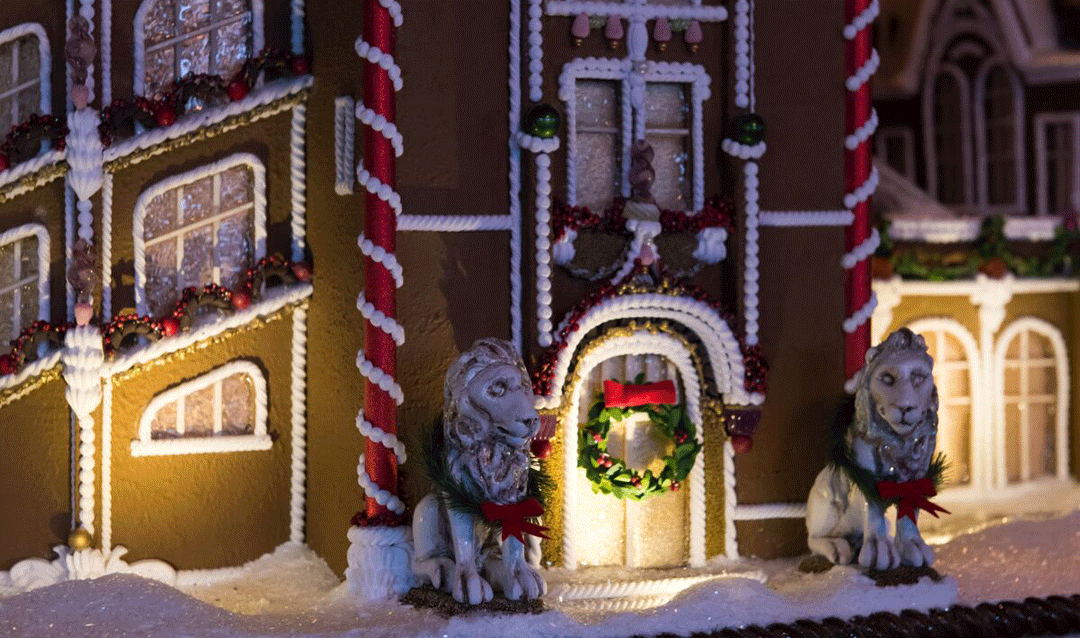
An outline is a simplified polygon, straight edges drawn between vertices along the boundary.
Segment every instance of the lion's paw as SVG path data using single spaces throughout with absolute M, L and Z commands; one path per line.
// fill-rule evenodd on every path
M 454 568 L 454 575 L 451 585 L 451 593 L 455 600 L 461 603 L 467 603 L 471 605 L 477 605 L 489 601 L 493 598 L 493 592 L 489 583 L 479 575 L 475 568 L 470 565 L 463 566 L 459 564 Z
M 900 556 L 900 560 L 902 564 L 917 567 L 925 566 L 929 567 L 933 564 L 935 557 L 933 549 L 926 544 L 921 537 L 915 536 L 910 538 L 897 540 L 897 549 Z
M 435 589 L 439 589 L 449 586 L 451 576 L 454 572 L 454 561 L 448 558 L 442 557 L 435 557 L 425 560 L 419 560 L 415 562 L 413 568 L 415 572 L 427 578 Z
M 526 562 L 517 562 L 516 564 L 504 566 L 504 570 L 499 579 L 499 584 L 505 597 L 510 600 L 519 600 L 523 595 L 527 599 L 534 599 L 546 593 L 546 584 L 538 571 Z
M 859 564 L 864 567 L 882 570 L 890 569 L 900 564 L 899 555 L 896 547 L 887 536 L 882 536 L 871 534 L 864 537 L 863 544 L 858 559 Z
M 822 537 L 809 537 L 808 542 L 810 550 L 814 553 L 822 556 L 837 565 L 845 565 L 851 563 L 853 559 L 853 551 L 851 545 L 845 538 L 839 537 Z

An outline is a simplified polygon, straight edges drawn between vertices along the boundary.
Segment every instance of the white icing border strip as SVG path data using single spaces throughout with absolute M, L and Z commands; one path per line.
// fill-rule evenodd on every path
M 560 146 L 560 140 L 558 137 L 544 138 L 534 136 L 518 130 L 513 136 L 513 138 L 520 148 L 527 150 L 533 153 L 551 153 L 557 150 Z
M 267 431 L 268 398 L 266 377 L 261 368 L 249 360 L 234 360 L 193 379 L 172 387 L 154 396 L 144 409 L 139 421 L 138 439 L 131 441 L 131 453 L 132 457 L 255 450 L 270 449 L 271 441 Z M 160 409 L 195 392 L 211 387 L 227 378 L 240 373 L 250 379 L 255 395 L 254 429 L 252 434 L 228 435 L 166 439 L 153 439 L 152 434 L 152 424 Z
M 510 215 L 406 215 L 398 217 L 398 231 L 434 232 L 504 231 L 513 229 L 513 221 Z
M 313 78 L 310 74 L 299 77 L 279 80 L 266 84 L 250 93 L 243 100 L 185 115 L 172 126 L 152 129 L 105 149 L 104 160 L 108 162 L 130 154 L 185 135 L 268 104 L 308 88 L 312 85 Z
M 752 10 L 749 0 L 737 0 L 735 7 L 735 14 L 733 19 L 735 40 L 734 48 L 735 54 L 735 104 L 738 108 L 745 109 L 751 108 L 751 93 L 750 88 L 752 75 L 751 66 L 751 58 L 752 54 L 750 40 L 751 35 L 750 22 L 750 15 Z M 736 155 L 724 148 L 725 152 Z
M 50 267 L 51 261 L 50 238 L 47 230 L 42 224 L 34 222 L 15 227 L 0 233 L 0 246 L 19 241 L 31 237 L 35 237 L 38 243 L 37 256 L 38 282 L 38 302 L 39 308 L 37 318 L 41 320 L 48 320 L 50 315 L 50 288 L 51 276 Z
M 52 68 L 51 51 L 48 37 L 44 28 L 40 23 L 32 22 L 25 22 L 0 31 L 0 43 L 11 42 L 25 36 L 33 36 L 37 39 L 40 64 L 39 71 L 40 95 L 39 105 L 40 113 L 48 115 L 52 113 L 51 92 L 51 85 L 50 81 Z
M 511 341 L 519 352 L 523 349 L 522 253 L 523 248 L 521 223 L 522 211 L 520 198 L 521 190 L 521 150 L 514 141 L 514 135 L 520 130 L 521 104 L 521 50 L 521 0 L 510 0 L 510 23 L 508 43 L 509 63 L 508 83 L 509 95 L 508 122 L 509 200 L 508 216 L 510 235 L 510 283 Z
M 549 0 L 546 7 L 548 15 L 576 15 L 584 13 L 593 16 L 616 16 L 628 19 L 635 18 L 646 20 L 658 18 L 696 20 L 706 22 L 724 21 L 728 16 L 728 10 L 721 6 L 705 6 L 695 5 L 691 6 L 656 4 L 651 5 L 594 0 Z
M 821 227 L 838 226 L 845 227 L 850 225 L 854 219 L 854 213 L 849 210 L 813 210 L 809 211 L 764 211 L 759 214 L 759 225 L 774 227 Z
M 529 0 L 528 18 L 529 70 L 529 98 L 532 102 L 538 103 L 543 99 L 542 84 L 543 56 L 542 24 L 541 19 L 543 15 L 542 0 Z
M 112 101 L 112 89 L 111 85 L 112 77 L 111 59 L 112 53 L 112 0 L 101 0 L 101 31 L 99 39 L 100 60 L 102 81 L 101 92 L 101 105 L 109 105 Z
M 292 346 L 290 370 L 291 383 L 290 392 L 291 458 L 290 503 L 290 542 L 303 543 L 305 539 L 306 473 L 306 449 L 307 404 L 306 399 L 307 377 L 307 302 L 294 308 L 292 320 Z
M 721 149 L 728 155 L 742 159 L 760 159 L 764 154 L 767 148 L 766 143 L 761 141 L 753 145 L 746 145 L 729 138 L 725 138 L 721 143 Z
M 112 253 L 113 181 L 113 173 L 105 173 L 101 189 L 102 207 L 102 236 L 100 241 L 101 247 L 102 274 L 101 279 L 101 317 L 112 317 L 112 301 L 113 279 Z
M 291 216 L 290 222 L 292 239 L 291 253 L 293 262 L 304 262 L 306 249 L 306 134 L 305 133 L 307 105 L 301 102 L 293 107 L 290 131 L 290 182 Z M 256 191 L 255 200 L 259 202 L 259 196 Z M 256 177 L 256 188 L 258 182 Z
M 112 514 L 111 507 L 112 503 L 111 476 L 112 450 L 112 379 L 107 377 L 101 381 L 102 391 L 102 402 L 101 406 L 102 432 L 101 457 L 102 461 L 101 474 L 101 512 L 102 516 L 100 538 L 101 547 L 107 550 L 112 548 L 111 538 L 112 528 Z
M 759 206 L 758 178 L 759 166 L 755 161 L 749 161 L 744 165 L 745 205 L 745 225 L 744 294 L 744 313 L 745 341 L 748 346 L 758 345 L 759 315 L 759 283 L 760 275 L 758 215 L 760 211 Z
M 700 404 L 701 388 L 690 354 L 679 340 L 669 335 L 639 331 L 628 337 L 616 337 L 582 358 L 578 365 L 583 379 L 599 364 L 612 357 L 627 355 L 656 354 L 664 357 L 678 368 L 683 384 L 688 416 L 696 426 L 695 439 L 700 443 L 704 443 Z M 577 466 L 577 434 L 569 431 L 571 424 L 566 422 L 564 436 L 564 475 L 568 479 L 564 492 L 563 523 L 563 564 L 570 569 L 578 567 L 574 544 L 578 533 L 576 494 L 573 483 L 581 479 Z M 704 566 L 705 561 L 705 454 L 702 448 L 691 471 L 689 479 L 690 501 L 690 567 Z M 576 429 L 581 387 L 572 388 L 568 413 Z
M 193 183 L 201 179 L 218 174 L 238 166 L 249 166 L 253 175 L 253 232 L 254 262 L 266 256 L 266 172 L 262 160 L 250 153 L 237 153 L 186 172 L 169 177 L 150 186 L 140 194 L 135 204 L 132 223 L 135 281 L 134 286 L 137 310 L 140 315 L 147 315 L 149 311 L 145 288 L 147 278 L 146 271 L 146 253 L 144 233 L 145 218 L 148 205 L 156 196 L 178 187 Z M 293 210 L 293 232 L 296 232 L 297 210 Z
M 536 167 L 535 206 L 535 244 L 537 303 L 537 334 L 538 342 L 541 347 L 546 347 L 552 344 L 552 312 L 551 307 L 552 299 L 551 236 L 551 162 L 550 155 L 546 153 L 538 153 L 535 159 Z
M 335 192 L 342 196 L 352 194 L 355 186 L 355 176 L 353 170 L 355 159 L 354 153 L 355 143 L 355 124 L 354 115 L 356 106 L 354 99 L 350 96 L 340 96 L 335 99 L 334 105 L 335 111 Z
M 39 375 L 59 364 L 62 353 L 62 349 L 56 349 L 40 359 L 28 364 L 16 373 L 7 375 L 0 376 L 0 391 L 15 387 L 25 382 L 31 378 Z
M 268 315 L 292 303 L 298 302 L 311 296 L 314 287 L 309 283 L 301 283 L 268 291 L 264 298 L 243 311 L 239 311 L 223 319 L 211 322 L 189 332 L 156 341 L 118 357 L 102 366 L 101 371 L 102 376 L 116 375 L 129 369 L 147 363 L 167 354 L 177 351 L 235 328 L 241 327 L 256 318 Z
M 0 186 L 5 186 L 40 170 L 46 166 L 60 163 L 66 159 L 66 152 L 59 150 L 51 150 L 36 157 L 18 164 L 11 168 L 0 173 Z

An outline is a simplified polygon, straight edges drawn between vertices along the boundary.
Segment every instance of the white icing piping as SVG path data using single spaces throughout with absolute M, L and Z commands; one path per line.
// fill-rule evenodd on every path
M 844 38 L 848 40 L 852 40 L 857 36 L 858 32 L 868 27 L 876 18 L 880 11 L 880 7 L 879 0 L 871 0 L 866 9 L 849 24 L 844 27 L 843 34 Z
M 739 557 L 735 514 L 737 506 L 736 481 L 735 474 L 735 452 L 730 439 L 724 441 L 723 448 L 724 462 L 723 466 L 724 486 L 725 556 L 733 559 Z
M 65 198 L 64 202 L 65 208 L 65 255 L 71 255 L 74 247 L 75 224 L 74 203 L 74 193 L 70 187 L 65 184 L 64 190 Z M 66 307 L 66 315 L 69 320 L 73 320 L 75 299 L 74 298 L 74 289 L 69 279 L 65 275 Z
M 60 362 L 62 351 L 60 348 L 50 353 L 46 356 L 26 365 L 14 374 L 0 376 L 0 391 L 6 390 L 20 385 L 29 379 L 37 376 L 54 367 Z
M 113 182 L 113 176 L 110 172 L 104 176 L 101 192 L 102 202 L 102 236 L 100 241 L 101 247 L 102 272 L 101 281 L 101 317 L 112 317 L 112 290 L 113 286 L 112 252 Z
M 858 310 L 851 316 L 845 319 L 842 325 L 844 332 L 848 334 L 854 333 L 860 326 L 868 321 L 872 315 L 877 302 L 876 297 L 872 292 L 870 299 Z
M 836 226 L 848 226 L 854 221 L 854 216 L 851 210 L 812 210 L 810 211 L 768 211 L 759 213 L 759 225 L 775 227 L 813 227 Z
M 223 172 L 234 167 L 244 165 L 250 168 L 254 177 L 253 190 L 253 244 L 255 261 L 262 259 L 266 253 L 266 182 L 265 167 L 257 157 L 249 153 L 237 153 L 217 161 L 165 179 L 151 186 L 141 193 L 136 201 L 132 224 L 133 228 L 133 238 L 135 289 L 137 312 L 141 315 L 149 314 L 149 306 L 146 296 L 146 253 L 144 228 L 147 206 L 157 196 L 170 190 Z
M 513 230 L 513 221 L 510 215 L 401 215 L 398 219 L 398 231 L 452 232 L 489 231 L 502 231 Z
M 111 45 L 112 25 L 112 0 L 101 0 L 101 32 L 99 38 L 102 82 L 101 91 L 101 105 L 109 105 L 112 101 L 112 89 L 111 85 L 112 77 L 111 59 L 112 51 Z
M 361 234 L 358 238 L 358 246 L 363 254 L 384 267 L 389 271 L 395 280 L 396 285 L 399 289 L 403 284 L 403 270 L 395 255 L 376 245 Z
M 93 235 L 93 221 L 91 196 L 101 188 L 104 174 L 102 162 L 102 145 L 98 128 L 100 121 L 100 113 L 92 108 L 86 107 L 68 113 L 67 119 L 69 131 L 67 138 L 67 159 L 70 169 L 67 174 L 67 181 L 78 198 L 77 207 L 78 237 L 90 242 Z
M 536 171 L 535 204 L 536 208 L 535 241 L 538 330 L 538 342 L 541 347 L 550 346 L 553 340 L 551 335 L 552 325 L 551 316 L 552 291 L 551 244 L 550 238 L 551 234 L 550 214 L 551 204 L 551 184 L 550 155 L 546 153 L 536 154 Z
M 112 145 L 104 151 L 104 158 L 106 162 L 155 146 L 167 140 L 178 138 L 198 130 L 252 110 L 301 91 L 311 86 L 313 79 L 309 74 L 301 77 L 278 80 L 264 85 L 260 88 L 252 91 L 242 100 L 184 115 L 172 126 L 152 129 L 128 139 L 121 143 Z
M 24 177 L 40 170 L 46 166 L 56 164 L 62 161 L 66 158 L 66 151 L 52 150 L 27 161 L 20 163 L 13 167 L 0 173 L 0 186 L 4 186 L 12 183 Z
M 391 143 L 395 151 L 395 156 L 400 157 L 403 153 L 403 137 L 395 123 L 389 121 L 382 115 L 378 114 L 373 110 L 367 107 L 362 103 L 355 103 L 355 116 L 365 125 L 378 132 Z M 395 87 L 399 86 L 395 83 Z
M 616 16 L 628 19 L 635 18 L 646 20 L 664 17 L 670 20 L 696 20 L 704 22 L 714 22 L 726 20 L 728 16 L 726 8 L 719 6 L 701 6 L 697 4 L 690 6 L 659 4 L 650 5 L 642 4 L 625 4 L 617 2 L 597 0 L 549 0 L 546 12 L 550 15 L 576 15 L 584 13 L 593 16 Z
M 583 379 L 599 364 L 612 357 L 626 355 L 657 354 L 671 361 L 678 369 L 684 385 L 688 416 L 695 425 L 695 438 L 700 444 L 704 442 L 700 406 L 700 383 L 688 352 L 679 340 L 668 335 L 637 332 L 631 336 L 615 338 L 583 357 L 579 364 Z M 568 487 L 564 490 L 563 531 L 563 564 L 570 569 L 578 567 L 574 544 L 578 533 L 576 495 L 572 482 L 579 480 L 577 464 L 577 434 L 569 431 L 570 424 L 566 422 L 564 476 L 568 477 Z M 705 564 L 705 457 L 703 448 L 699 453 L 689 477 L 690 501 L 690 565 L 694 568 Z M 576 387 L 572 389 L 568 412 L 571 421 L 576 425 L 580 399 L 580 388 Z
M 112 526 L 111 495 L 112 417 L 112 379 L 107 377 L 102 380 L 102 402 L 101 406 L 102 432 L 101 456 L 102 460 L 101 477 L 101 509 L 102 519 L 101 523 L 100 544 L 102 548 L 108 549 L 112 547 L 111 538 Z
M 721 149 L 729 155 L 743 160 L 752 159 L 760 159 L 764 154 L 767 147 L 765 142 L 761 141 L 753 145 L 746 145 L 729 138 L 725 138 L 721 143 Z
M 364 527 L 352 526 L 348 532 L 349 548 L 347 553 L 346 588 L 351 595 L 368 602 L 384 601 L 390 597 L 403 594 L 416 584 L 411 567 L 412 553 L 411 529 L 407 526 L 376 526 Z
M 352 195 L 355 184 L 355 177 L 353 172 L 355 136 L 355 123 L 354 119 L 355 105 L 353 98 L 349 96 L 340 96 L 335 99 L 335 191 L 338 195 Z
M 761 520 L 791 518 L 804 518 L 806 514 L 806 504 L 802 502 L 794 502 L 792 503 L 773 503 L 754 505 L 740 505 L 735 508 L 734 515 L 734 520 Z
M 309 283 L 302 283 L 268 290 L 264 298 L 243 311 L 239 311 L 220 320 L 211 322 L 191 331 L 153 342 L 117 357 L 102 367 L 101 376 L 115 375 L 134 367 L 148 363 L 162 356 L 244 325 L 256 318 L 266 316 L 292 303 L 298 302 L 311 296 L 314 287 Z
M 291 12 L 291 52 L 295 55 L 300 55 L 304 53 L 303 31 L 305 14 L 305 0 L 291 0 L 290 4 Z
M 367 496 L 374 499 L 379 505 L 385 507 L 396 514 L 403 514 L 405 510 L 405 506 L 403 502 L 399 497 L 380 487 L 371 479 L 366 470 L 366 456 L 362 453 L 359 457 L 357 468 L 358 482 L 359 485 Z
M 93 36 L 94 26 L 94 0 L 80 0 L 79 15 L 87 20 L 88 33 Z M 89 92 L 88 102 L 92 102 L 94 98 L 94 66 L 92 60 L 87 66 L 86 72 L 87 76 L 84 84 Z
M 844 199 L 844 204 L 845 208 L 852 209 L 859 204 L 867 200 L 877 188 L 879 181 L 879 173 L 876 167 L 873 167 L 867 180 L 860 185 L 852 192 L 845 194 Z
M 880 244 L 880 235 L 877 228 L 873 228 L 871 234 L 859 245 L 852 250 L 844 255 L 841 263 L 845 269 L 853 269 L 857 263 L 871 256 Z
M 875 72 L 880 64 L 880 58 L 876 49 L 872 49 L 870 57 L 853 75 L 849 76 L 845 82 L 846 88 L 851 92 L 857 91 L 862 85 L 866 83 Z
M 303 543 L 305 539 L 306 469 L 306 405 L 307 321 L 307 304 L 303 303 L 293 310 L 292 325 L 291 390 L 290 404 L 291 422 L 291 469 L 290 492 L 290 542 Z
M 617 320 L 647 317 L 657 317 L 681 323 L 696 334 L 705 347 L 717 389 L 729 405 L 742 405 L 759 403 L 755 396 L 746 392 L 744 384 L 745 370 L 738 341 L 728 326 L 710 306 L 693 299 L 660 294 L 642 294 L 614 297 L 604 300 L 578 320 L 579 328 L 568 337 L 566 346 L 558 357 L 548 395 L 536 397 L 536 407 L 550 409 L 558 407 L 574 356 L 585 335 L 602 324 Z M 560 328 L 565 325 L 566 318 Z
M 522 258 L 521 217 L 522 210 L 520 198 L 521 188 L 521 152 L 513 138 L 520 128 L 521 105 L 520 50 L 521 0 L 511 0 L 510 5 L 509 52 L 509 71 L 508 75 L 509 101 L 508 117 L 509 137 L 509 201 L 510 257 L 510 282 L 511 340 L 520 353 L 523 346 Z
M 751 57 L 750 36 L 750 16 L 751 8 L 749 0 L 737 0 L 735 7 L 735 14 L 733 19 L 735 36 L 735 43 L 734 48 L 736 56 L 735 63 L 735 104 L 738 108 L 745 109 L 750 108 Z M 724 148 L 725 152 L 731 152 Z
M 400 406 L 404 401 L 403 390 L 393 377 L 367 360 L 362 350 L 357 354 L 356 365 L 362 375 L 366 377 L 373 383 L 386 392 L 394 399 L 396 404 Z
M 34 36 L 37 40 L 40 64 L 39 71 L 39 89 L 40 93 L 39 108 L 41 114 L 51 114 L 52 110 L 50 85 L 51 71 L 51 52 L 48 38 L 45 29 L 41 24 L 27 22 L 0 31 L 0 43 L 11 42 L 25 36 Z
M 871 109 L 871 115 L 869 119 L 853 133 L 845 137 L 845 148 L 853 151 L 862 143 L 871 137 L 878 127 L 879 121 L 876 109 Z
M 403 345 L 405 340 L 404 328 L 399 322 L 379 310 L 370 302 L 366 300 L 365 294 L 362 290 L 358 295 L 356 303 L 357 310 L 359 310 L 366 320 L 386 334 L 390 335 L 398 346 Z
M 255 363 L 245 360 L 234 360 L 193 379 L 170 388 L 154 396 L 143 411 L 139 421 L 138 439 L 131 442 L 131 456 L 163 455 L 229 451 L 240 449 L 265 449 L 261 447 L 246 447 L 259 443 L 244 441 L 250 439 L 270 441 L 267 435 L 267 411 L 268 400 L 266 379 L 264 373 Z M 255 397 L 254 427 L 252 434 L 211 436 L 168 439 L 153 439 L 152 434 L 152 424 L 158 413 L 164 407 L 174 403 L 193 393 L 221 383 L 224 379 L 237 374 L 247 376 L 253 388 Z M 221 405 L 215 405 L 215 411 L 220 411 Z
M 304 262 L 306 243 L 306 154 L 305 137 L 306 115 L 307 105 L 302 103 L 294 106 L 291 120 L 290 165 L 292 256 L 292 262 Z
M 534 136 L 518 130 L 513 136 L 513 140 L 517 143 L 520 148 L 527 150 L 533 153 L 551 153 L 557 150 L 560 146 L 560 141 L 558 137 L 544 138 Z
M 560 602 L 583 600 L 616 599 L 637 598 L 645 596 L 667 596 L 672 597 L 690 587 L 701 583 L 723 578 L 723 575 L 705 574 L 707 575 L 644 580 L 629 580 L 623 581 L 611 580 L 595 583 L 562 583 L 552 586 L 545 597 Z
M 356 425 L 361 435 L 378 443 L 384 447 L 392 450 L 400 464 L 404 464 L 408 460 L 404 443 L 394 435 L 381 429 L 376 427 L 365 418 L 362 409 L 357 414 L 356 421 Z
M 744 292 L 744 311 L 745 339 L 748 346 L 758 345 L 759 307 L 759 235 L 758 225 L 759 203 L 758 181 L 759 166 L 755 161 L 749 161 L 744 165 L 745 207 L 745 227 Z
M 78 482 L 78 523 L 90 533 L 94 532 L 95 431 L 92 413 L 101 401 L 100 371 L 104 362 L 103 342 L 99 329 L 95 326 L 78 326 L 67 330 L 65 337 L 65 344 L 62 354 L 63 367 L 62 374 L 66 384 L 65 397 L 77 420 L 79 431 Z
M 38 241 L 37 256 L 38 279 L 37 283 L 38 293 L 38 309 L 37 318 L 41 320 L 48 320 L 50 307 L 50 265 L 51 261 L 50 238 L 47 230 L 41 223 L 28 223 L 0 233 L 0 246 L 16 242 L 34 236 Z
M 541 4 L 542 0 L 529 0 L 528 40 L 529 48 L 529 98 L 533 103 L 538 103 L 543 99 L 542 86 L 543 55 L 542 44 L 542 24 L 541 20 L 543 13 Z

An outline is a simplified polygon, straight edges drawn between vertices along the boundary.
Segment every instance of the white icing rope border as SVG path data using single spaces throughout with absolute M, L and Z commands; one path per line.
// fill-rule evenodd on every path
M 366 359 L 362 350 L 357 353 L 356 365 L 362 375 L 390 395 L 398 406 L 403 405 L 404 399 L 403 390 L 393 377 L 389 375 Z
M 541 5 L 542 0 L 529 0 L 528 16 L 529 76 L 529 99 L 535 103 L 539 103 L 543 97 L 542 86 L 543 54 L 542 23 L 543 9 Z
M 527 150 L 533 153 L 552 153 L 559 149 L 560 145 L 560 137 L 543 138 L 534 136 L 518 130 L 513 136 L 513 139 L 521 149 Z
M 92 36 L 94 33 L 94 0 L 80 0 L 79 15 L 87 20 L 88 26 L 88 33 Z M 89 92 L 88 103 L 93 101 L 94 97 L 94 64 L 91 60 L 86 69 L 87 75 L 86 79 L 84 83 Z
M 872 49 L 870 57 L 855 73 L 847 78 L 845 82 L 846 89 L 851 92 L 857 91 L 862 85 L 866 83 L 875 72 L 880 64 L 880 58 L 876 49 Z
M 99 40 L 100 59 L 102 83 L 101 90 L 101 105 L 109 105 L 112 101 L 112 89 L 111 85 L 112 77 L 111 59 L 112 51 L 111 43 L 112 19 L 112 0 L 101 0 L 101 30 Z
M 27 161 L 20 163 L 9 169 L 0 173 L 0 186 L 4 186 L 12 183 L 27 175 L 37 172 L 46 166 L 56 164 L 66 159 L 66 151 L 56 150 L 52 150 Z M 26 191 L 19 190 L 19 193 Z
M 844 204 L 845 208 L 852 209 L 869 198 L 877 188 L 880 178 L 877 167 L 873 167 L 867 180 L 860 185 L 852 192 L 845 194 L 844 199 Z
M 397 231 L 455 232 L 484 231 L 505 231 L 513 229 L 513 221 L 509 215 L 405 215 L 398 217 Z
M 405 341 L 404 327 L 397 321 L 376 308 L 372 303 L 366 300 L 365 294 L 362 290 L 358 295 L 356 303 L 357 310 L 374 326 L 386 334 L 392 337 L 395 342 L 398 346 L 402 346 Z
M 290 137 L 290 177 L 292 256 L 293 262 L 301 262 L 305 260 L 306 238 L 306 137 L 305 131 L 307 106 L 303 102 L 294 106 L 291 119 Z
M 509 104 L 508 115 L 509 199 L 508 218 L 510 234 L 510 290 L 511 340 L 519 352 L 523 349 L 522 253 L 523 249 L 522 233 L 521 172 L 521 150 L 514 141 L 514 135 L 520 130 L 521 102 L 521 23 L 521 0 L 510 0 L 510 21 L 508 42 L 509 64 L 508 82 Z
M 374 499 L 380 505 L 390 510 L 396 514 L 403 514 L 405 510 L 405 506 L 399 497 L 386 490 L 381 488 L 370 479 L 365 467 L 366 459 L 365 454 L 361 453 L 357 467 L 358 483 L 366 495 Z
M 852 134 L 845 137 L 845 146 L 848 150 L 853 151 L 862 143 L 871 137 L 878 127 L 879 123 L 879 119 L 876 109 L 872 108 L 870 118 Z
M 872 229 L 870 236 L 854 249 L 843 256 L 841 263 L 845 269 L 852 269 L 861 261 L 871 256 L 880 244 L 880 234 L 876 227 Z
M 358 246 L 364 256 L 368 257 L 388 270 L 395 281 L 396 288 L 400 288 L 403 284 L 403 269 L 393 253 L 387 251 L 382 247 L 374 244 L 362 234 L 358 236 Z
M 723 453 L 724 461 L 723 474 L 724 480 L 723 487 L 724 491 L 725 553 L 727 558 L 734 559 L 739 557 L 735 514 L 737 507 L 737 501 L 735 467 L 735 454 L 732 442 L 728 439 L 723 442 Z
M 848 226 L 854 221 L 854 216 L 851 210 L 812 210 L 808 211 L 764 211 L 759 214 L 759 225 L 774 227 L 807 227 Z
M 307 301 L 294 308 L 292 320 L 291 383 L 290 405 L 291 425 L 291 469 L 290 492 L 290 542 L 303 543 L 305 539 L 306 473 L 306 391 L 307 383 L 306 374 L 307 352 Z
M 362 409 L 358 413 L 356 419 L 356 425 L 361 435 L 391 450 L 395 455 L 400 465 L 404 464 L 407 459 L 406 449 L 404 443 L 395 435 L 376 427 L 364 417 L 364 413 Z
M 756 162 L 750 161 L 744 165 L 745 205 L 745 226 L 744 291 L 744 323 L 745 341 L 748 346 L 758 345 L 759 315 L 759 247 L 759 233 L 758 224 L 759 204 L 758 179 L 759 167 Z
M 868 27 L 876 18 L 880 11 L 880 7 L 879 0 L 871 0 L 867 8 L 850 23 L 843 28 L 843 37 L 848 40 L 853 40 L 858 34 L 858 32 Z
M 403 137 L 395 123 L 389 121 L 382 115 L 378 114 L 373 110 L 363 105 L 363 103 L 355 103 L 355 116 L 360 122 L 378 132 L 391 143 L 394 149 L 396 157 L 400 157 L 404 152 L 403 145 Z
M 355 139 L 355 102 L 351 96 L 340 96 L 335 99 L 335 192 L 342 196 L 352 194 L 355 186 L 355 176 L 353 172 Z
M 112 378 L 106 377 L 101 381 L 102 393 L 101 413 L 102 421 L 102 428 L 101 457 L 102 461 L 101 474 L 101 516 L 100 546 L 107 551 L 112 548 L 111 536 L 112 532 L 112 489 L 111 475 L 112 453 Z
M 870 299 L 857 311 L 852 315 L 844 320 L 842 326 L 845 333 L 850 334 L 854 333 L 860 326 L 869 321 L 877 304 L 876 293 L 871 292 Z
M 728 10 L 722 6 L 702 6 L 698 3 L 688 6 L 665 4 L 647 4 L 639 2 L 624 3 L 600 0 L 548 0 L 546 12 L 550 15 L 577 15 L 583 13 L 593 16 L 618 16 L 626 19 L 637 18 L 645 20 L 665 17 L 671 20 L 697 20 L 703 22 L 718 22 L 728 19 Z
M 101 317 L 112 317 L 112 255 L 113 189 L 113 173 L 105 173 L 101 190 L 102 212 L 101 262 L 102 266 L 101 285 Z
M 551 234 L 550 214 L 551 202 L 551 158 L 547 153 L 536 154 L 536 197 L 535 201 L 536 211 L 535 238 L 536 248 L 536 282 L 537 292 L 538 342 L 541 347 L 546 347 L 552 344 L 552 314 L 551 305 L 552 301 Z

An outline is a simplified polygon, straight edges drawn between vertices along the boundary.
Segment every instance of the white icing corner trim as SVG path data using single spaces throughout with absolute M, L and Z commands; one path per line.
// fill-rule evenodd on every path
M 21 240 L 34 236 L 38 242 L 36 260 L 38 275 L 37 287 L 38 307 L 37 318 L 41 320 L 48 320 L 50 312 L 50 265 L 51 261 L 50 240 L 47 229 L 41 223 L 28 223 L 0 233 L 0 247 L 9 244 L 16 243 L 15 254 L 15 263 L 18 268 L 20 263 Z M 21 289 L 14 290 L 15 298 L 14 307 L 19 309 Z
M 527 150 L 533 153 L 551 153 L 556 151 L 560 146 L 560 140 L 558 137 L 544 138 L 534 136 L 521 131 L 517 131 L 514 136 L 514 140 L 520 148 Z
M 290 542 L 303 543 L 305 539 L 306 467 L 306 393 L 307 381 L 306 377 L 307 365 L 307 304 L 305 303 L 296 308 L 293 314 L 292 329 L 291 377 L 290 400 L 291 428 L 291 471 L 290 494 Z
M 335 192 L 339 195 L 351 195 L 355 186 L 354 162 L 355 134 L 355 102 L 351 96 L 340 96 L 335 99 Z
M 148 205 L 154 197 L 173 189 L 215 175 L 237 166 L 249 166 L 253 175 L 253 236 L 254 262 L 262 259 L 266 253 L 266 173 L 264 165 L 255 155 L 248 153 L 237 153 L 217 161 L 165 179 L 151 186 L 141 193 L 136 201 L 133 217 L 133 231 L 136 310 L 141 315 L 149 315 L 149 304 L 146 298 L 146 241 L 144 235 L 144 226 Z M 204 219 L 192 224 L 198 225 L 207 223 Z
M 38 113 L 46 115 L 52 113 L 51 90 L 50 82 L 52 67 L 50 44 L 45 29 L 41 24 L 34 22 L 27 22 L 0 31 L 0 44 L 11 42 L 23 37 L 30 36 L 34 37 L 37 41 L 40 65 L 38 79 L 40 90 L 39 89 Z M 30 114 L 25 114 L 24 119 Z
M 0 572 L 0 589 L 10 588 L 21 593 L 66 581 L 94 579 L 110 574 L 133 574 L 173 586 L 177 584 L 176 571 L 164 561 L 148 559 L 127 563 L 121 558 L 128 552 L 124 546 L 117 546 L 105 551 L 98 549 L 86 549 L 73 552 L 67 546 L 59 545 L 53 548 L 58 557 L 50 562 L 39 558 L 26 559 L 15 564 L 9 572 Z
M 729 155 L 745 160 L 750 159 L 758 159 L 763 156 L 767 148 L 766 143 L 762 141 L 752 145 L 743 144 L 729 138 L 725 138 L 721 143 L 722 150 Z
M 272 442 L 267 432 L 267 385 L 265 375 L 257 365 L 248 360 L 235 360 L 202 375 L 161 392 L 152 399 L 143 412 L 139 422 L 139 438 L 131 443 L 131 456 L 144 456 L 213 453 L 270 449 Z M 206 436 L 198 436 L 163 439 L 152 438 L 152 423 L 162 408 L 179 401 L 190 394 L 215 386 L 213 412 L 213 434 Z M 221 390 L 215 387 L 225 379 L 238 374 L 245 376 L 251 382 L 254 394 L 254 421 L 252 434 L 230 435 L 220 435 L 222 403 Z M 177 409 L 177 425 L 180 430 L 183 417 L 183 409 Z
M 291 259 L 295 262 L 301 262 L 305 259 L 306 245 L 306 206 L 307 202 L 306 191 L 306 117 L 307 107 L 305 103 L 295 104 L 292 110 L 290 133 L 290 188 L 291 210 L 290 222 L 291 232 Z

